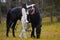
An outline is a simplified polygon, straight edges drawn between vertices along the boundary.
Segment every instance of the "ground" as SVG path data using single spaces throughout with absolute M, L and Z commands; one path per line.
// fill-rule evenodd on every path
M 4 20 L 1 25 L 0 23 L 0 40 L 60 40 L 60 23 L 58 22 L 56 22 L 56 18 L 53 19 L 53 23 L 50 22 L 50 18 L 48 17 L 44 18 L 43 17 L 42 25 L 42 29 L 40 39 L 32 38 L 30 38 L 30 36 L 31 32 L 26 32 L 27 36 L 27 39 L 21 38 L 23 39 L 19 38 L 19 35 L 21 31 L 21 22 L 19 21 L 17 22 L 15 32 L 16 37 L 14 38 L 12 35 L 12 30 L 10 28 L 9 37 L 6 37 L 6 22 Z M 30 28 L 31 30 L 31 25 L 29 23 Z

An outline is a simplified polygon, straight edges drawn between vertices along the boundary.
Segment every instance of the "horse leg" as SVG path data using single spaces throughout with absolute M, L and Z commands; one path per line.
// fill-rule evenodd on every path
M 37 38 L 40 38 L 41 30 L 41 26 L 39 25 L 37 26 L 36 27 L 36 34 Z
M 15 27 L 17 21 L 16 21 L 12 23 L 12 34 L 14 38 L 15 36 L 14 32 L 15 33 L 14 31 Z
M 11 21 L 7 21 L 7 25 L 6 36 L 8 37 L 9 30 L 12 23 Z
M 32 24 L 32 27 L 31 38 L 34 37 L 35 38 L 34 32 L 34 28 L 35 28 Z

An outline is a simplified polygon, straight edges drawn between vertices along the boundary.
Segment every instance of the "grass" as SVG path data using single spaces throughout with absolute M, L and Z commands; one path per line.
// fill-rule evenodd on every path
M 44 18 L 43 17 L 42 25 L 42 29 L 40 39 L 32 38 L 30 38 L 30 36 L 31 32 L 26 32 L 27 36 L 27 39 L 21 38 L 23 39 L 19 38 L 19 35 L 21 31 L 21 22 L 19 21 L 17 22 L 16 27 L 15 33 L 16 37 L 14 38 L 12 35 L 12 30 L 10 28 L 9 37 L 7 39 L 6 34 L 6 22 L 4 20 L 2 24 L 0 24 L 0 40 L 60 40 L 60 23 L 58 22 L 56 22 L 56 18 L 52 19 L 54 20 L 52 24 L 50 21 L 50 18 L 48 17 Z M 30 26 L 31 26 L 31 25 L 30 24 Z M 30 27 L 30 29 L 31 29 L 31 28 Z

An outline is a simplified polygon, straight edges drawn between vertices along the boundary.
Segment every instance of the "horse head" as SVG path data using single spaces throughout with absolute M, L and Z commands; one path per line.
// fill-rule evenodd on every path
M 32 5 L 28 5 L 27 8 L 29 12 L 29 15 L 31 15 L 35 14 L 35 4 L 30 4 Z
M 36 9 L 35 4 L 30 4 L 32 5 L 28 5 L 27 8 L 29 13 L 27 17 L 28 21 L 30 22 L 32 16 L 36 14 Z

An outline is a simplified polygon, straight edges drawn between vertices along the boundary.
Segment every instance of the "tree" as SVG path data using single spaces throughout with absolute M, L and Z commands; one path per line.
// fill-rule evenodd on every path
M 0 24 L 1 22 L 1 9 L 0 11 Z
M 56 11 L 55 15 L 57 18 L 58 23 L 60 20 L 60 0 L 53 0 L 53 1 L 55 5 L 55 9 Z
M 1 8 L 0 10 L 0 24 L 1 22 Z

